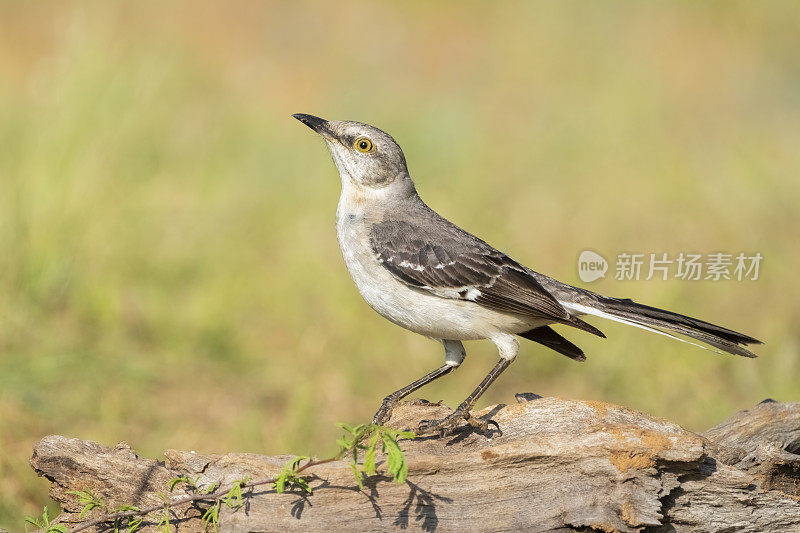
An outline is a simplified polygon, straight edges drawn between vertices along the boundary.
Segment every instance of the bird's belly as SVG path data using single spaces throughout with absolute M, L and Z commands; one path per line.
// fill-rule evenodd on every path
M 432 338 L 458 340 L 473 340 L 489 338 L 500 332 L 517 333 L 526 331 L 541 324 L 534 318 L 497 312 L 469 301 L 443 298 L 411 287 L 401 282 L 382 266 L 369 248 L 346 228 L 340 228 L 339 239 L 345 263 L 361 295 L 374 310 L 390 321 L 412 331 Z

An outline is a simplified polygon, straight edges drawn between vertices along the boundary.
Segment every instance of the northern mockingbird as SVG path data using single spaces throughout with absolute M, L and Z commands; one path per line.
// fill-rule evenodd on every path
M 720 350 L 747 357 L 755 357 L 744 345 L 761 343 L 757 339 L 707 322 L 623 299 L 606 297 L 559 281 L 529 269 L 436 213 L 421 200 L 410 176 L 402 149 L 390 135 L 370 125 L 348 121 L 328 121 L 305 113 L 293 116 L 325 139 L 341 178 L 342 186 L 336 217 L 338 241 L 347 267 L 362 296 L 373 309 L 393 323 L 444 343 L 445 364 L 386 397 L 372 422 L 379 424 L 386 422 L 398 400 L 458 367 L 465 358 L 464 340 L 490 339 L 498 347 L 500 360 L 478 386 L 446 419 L 420 422 L 422 432 L 451 432 L 463 419 L 484 429 L 487 423 L 471 418 L 470 408 L 517 356 L 519 336 L 536 342 L 578 361 L 586 360 L 583 351 L 549 326 L 567 325 L 605 338 L 601 331 L 581 319 L 582 314 L 603 317 L 691 343 L 670 333 L 674 332 L 702 342 Z

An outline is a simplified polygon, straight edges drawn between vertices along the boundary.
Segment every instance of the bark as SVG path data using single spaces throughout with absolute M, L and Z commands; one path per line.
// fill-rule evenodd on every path
M 497 423 L 485 434 L 467 426 L 448 438 L 423 437 L 401 443 L 409 468 L 408 481 L 400 486 L 381 474 L 366 478 L 363 492 L 356 487 L 349 464 L 341 461 L 308 468 L 313 494 L 307 497 L 296 491 L 279 495 L 267 485 L 254 489 L 245 506 L 234 511 L 222 506 L 219 531 L 378 531 L 400 529 L 432 531 L 478 530 L 575 531 L 800 531 L 800 403 L 764 402 L 699 435 L 668 421 L 610 404 L 519 395 L 520 404 L 487 408 L 480 415 Z M 204 455 L 168 449 L 165 462 L 139 457 L 124 442 L 111 449 L 92 442 L 50 435 L 36 445 L 31 463 L 35 470 L 52 481 L 51 496 L 65 507 L 59 520 L 75 525 L 81 506 L 68 490 L 90 490 L 103 496 L 111 507 L 123 504 L 142 506 L 161 502 L 168 480 L 178 475 L 199 476 L 199 484 L 231 483 L 246 476 L 255 479 L 274 477 L 290 456 L 271 457 L 249 454 Z M 422 401 L 398 405 L 389 426 L 415 427 L 420 419 L 442 417 L 449 409 Z M 203 531 L 200 517 L 208 503 L 172 509 L 173 521 L 181 531 Z M 145 529 L 153 528 L 159 517 L 150 516 Z

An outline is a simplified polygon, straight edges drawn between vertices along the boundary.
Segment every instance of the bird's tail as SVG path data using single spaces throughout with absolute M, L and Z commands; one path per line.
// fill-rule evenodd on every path
M 640 304 L 628 299 L 619 299 L 594 294 L 590 302 L 581 298 L 581 303 L 561 302 L 567 309 L 578 313 L 594 315 L 637 327 L 705 348 L 700 345 L 673 335 L 672 332 L 697 340 L 728 353 L 754 358 L 755 354 L 743 347 L 749 344 L 762 344 L 759 340 L 744 334 L 694 318 L 661 309 Z

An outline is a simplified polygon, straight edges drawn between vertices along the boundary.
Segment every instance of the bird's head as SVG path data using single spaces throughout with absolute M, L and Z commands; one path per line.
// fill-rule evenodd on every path
M 348 181 L 360 188 L 381 189 L 391 185 L 409 184 L 411 183 L 402 149 L 391 136 L 377 128 L 363 123 L 348 121 L 328 121 L 312 115 L 294 113 L 293 117 L 302 122 L 321 136 L 327 144 L 344 183 Z

